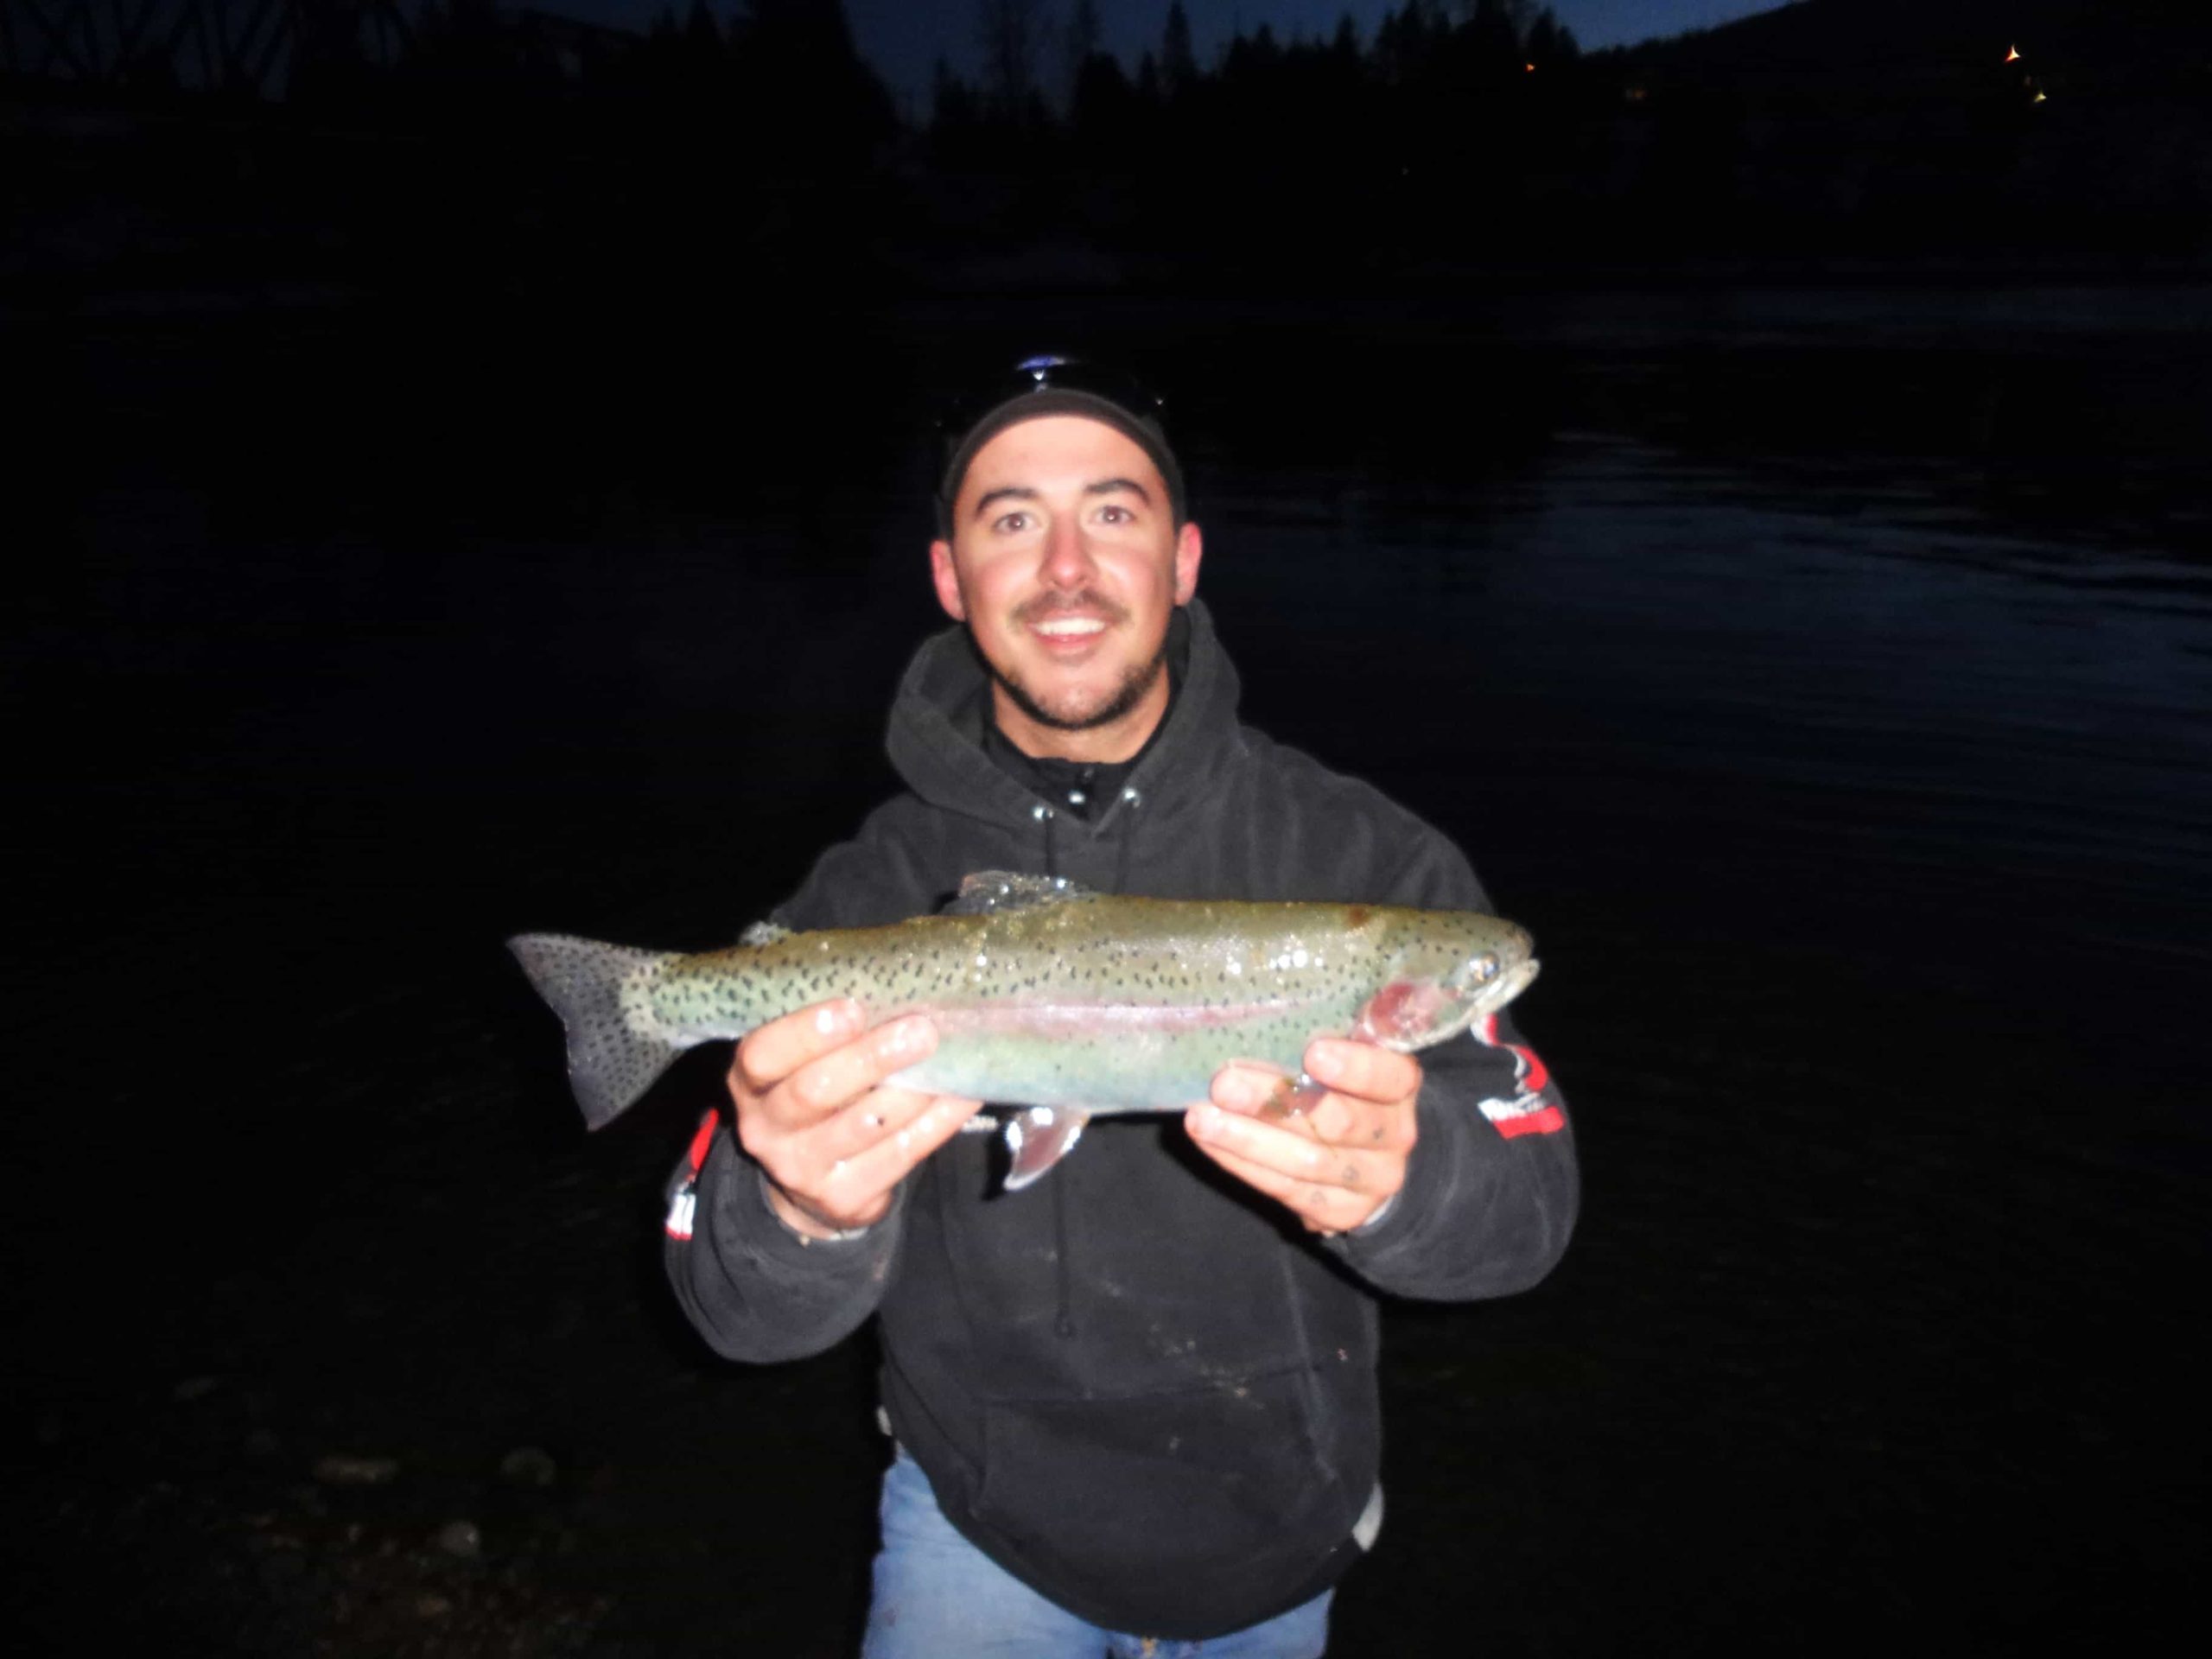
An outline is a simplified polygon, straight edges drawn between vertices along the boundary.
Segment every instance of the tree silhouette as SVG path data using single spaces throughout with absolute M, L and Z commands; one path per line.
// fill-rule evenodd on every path
M 1063 71 L 1060 90 L 1071 112 L 1085 67 L 1093 56 L 1099 54 L 1103 29 L 1095 0 L 1075 0 L 1063 34 Z
M 1046 22 L 1043 0 L 976 0 L 976 33 L 983 60 L 983 91 L 986 105 L 995 118 L 1011 123 L 1025 120 L 1038 100 L 1038 61 L 1045 45 Z
M 1193 51 L 1189 21 L 1181 0 L 1173 0 L 1166 17 L 1158 68 L 1162 90 L 1170 99 L 1182 95 L 1197 83 L 1198 72 Z

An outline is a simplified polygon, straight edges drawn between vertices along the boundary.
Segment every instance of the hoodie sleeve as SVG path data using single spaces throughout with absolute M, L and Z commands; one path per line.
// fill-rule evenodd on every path
M 891 1211 L 857 1236 L 819 1241 L 803 1238 L 783 1224 L 768 1203 L 760 1169 L 741 1148 L 725 1111 L 702 1127 L 670 1183 L 664 1262 L 678 1301 L 690 1322 L 715 1351 L 734 1360 L 769 1363 L 806 1357 L 828 1349 L 858 1328 L 877 1307 L 896 1259 L 906 1198 L 906 1183 L 897 1190 Z M 798 893 L 774 912 L 772 920 L 795 929 L 861 925 L 912 912 L 922 906 L 897 885 L 913 879 L 886 846 L 870 843 L 870 821 L 859 839 L 829 849 Z
M 1328 1243 L 1355 1271 L 1377 1288 L 1411 1298 L 1465 1301 L 1513 1294 L 1540 1282 L 1562 1256 L 1577 1218 L 1580 1194 L 1579 1166 L 1563 1099 L 1547 1077 L 1532 1091 L 1520 1077 L 1522 1063 L 1510 1045 L 1521 1043 L 1508 1015 L 1500 1015 L 1497 1048 L 1462 1037 L 1421 1052 L 1424 1079 L 1418 1103 L 1418 1136 L 1403 1186 L 1376 1221 Z M 1387 901 L 1427 907 L 1491 909 L 1491 906 L 1463 855 L 1432 830 Z
M 758 1168 L 741 1153 L 727 1123 L 714 1128 L 700 1157 L 687 1157 L 672 1182 L 664 1262 L 680 1306 L 709 1345 L 723 1357 L 752 1363 L 801 1358 L 826 1350 L 851 1333 L 874 1311 L 895 1260 L 904 1209 L 905 1187 L 898 1190 L 891 1212 L 854 1238 L 805 1240 L 783 1224 L 769 1205 Z

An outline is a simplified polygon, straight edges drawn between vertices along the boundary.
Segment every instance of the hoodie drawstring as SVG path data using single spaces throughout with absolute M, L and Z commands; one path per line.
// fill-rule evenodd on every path
M 1072 1293 L 1065 1196 L 1068 1175 L 1064 1170 L 1050 1185 L 1055 1244 L 1057 1309 L 1054 1331 L 1062 1338 L 1071 1338 L 1076 1334 L 1071 1309 Z M 1033 816 L 1043 826 L 1045 874 L 1049 878 L 1058 877 L 1055 829 L 1058 815 L 1052 807 L 1040 803 L 1033 807 Z
M 1040 803 L 1033 807 L 1033 817 L 1043 824 L 1045 874 L 1049 878 L 1058 878 L 1058 873 L 1054 826 L 1058 815 L 1050 806 Z
M 1120 798 L 1124 810 L 1124 823 L 1118 847 L 1114 893 L 1125 895 L 1128 889 L 1137 810 L 1142 804 L 1141 793 L 1134 787 L 1124 787 Z
M 1054 1327 L 1057 1335 L 1065 1339 L 1077 1335 L 1072 1316 L 1072 1281 L 1065 1193 L 1069 1175 L 1065 1171 L 1051 1185 L 1052 1217 L 1055 1238 L 1057 1310 Z M 1136 811 L 1142 803 L 1141 792 L 1133 787 L 1124 787 L 1120 798 L 1124 810 L 1124 821 L 1118 845 L 1114 893 L 1126 893 L 1129 878 Z M 1049 879 L 1059 876 L 1055 826 L 1058 814 L 1050 806 L 1040 802 L 1033 808 L 1033 816 L 1043 827 L 1045 874 Z

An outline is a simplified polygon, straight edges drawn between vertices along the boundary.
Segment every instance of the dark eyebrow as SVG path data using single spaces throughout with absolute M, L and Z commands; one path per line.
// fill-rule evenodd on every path
M 978 499 L 972 516 L 981 518 L 990 506 L 1003 499 L 1033 501 L 1038 499 L 1038 491 L 1026 486 L 1005 486 L 987 493 Z
M 1033 501 L 1039 499 L 1039 492 L 1030 486 L 1001 486 L 988 492 L 978 499 L 972 516 L 981 518 L 990 507 L 1002 500 Z M 1085 486 L 1084 494 L 1095 497 L 1126 491 L 1135 494 L 1148 505 L 1153 502 L 1150 493 L 1141 483 L 1128 478 L 1115 477 L 1096 481 Z
M 1148 491 L 1139 482 L 1131 479 L 1116 477 L 1093 483 L 1086 487 L 1084 493 L 1090 496 L 1102 495 L 1123 491 L 1133 492 L 1147 505 L 1151 505 L 1151 497 Z

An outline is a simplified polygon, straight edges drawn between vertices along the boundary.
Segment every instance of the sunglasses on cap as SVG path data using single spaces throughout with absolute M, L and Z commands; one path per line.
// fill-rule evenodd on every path
M 1165 400 L 1133 377 L 1109 365 L 1057 353 L 1027 357 L 1010 370 L 969 388 L 944 407 L 935 425 L 948 442 L 956 442 L 991 413 L 1024 396 L 1055 391 L 1086 394 L 1116 405 L 1136 419 L 1160 422 Z
M 1184 517 L 1183 480 L 1160 423 L 1164 400 L 1129 375 L 1109 365 L 1055 353 L 1027 357 L 1008 372 L 983 384 L 946 408 L 936 424 L 943 445 L 939 505 L 940 525 L 949 522 L 950 505 L 968 464 L 988 437 L 1023 417 L 1029 399 L 1038 399 L 1039 414 L 1062 410 L 1090 415 L 1122 429 L 1151 455 L 1167 484 L 1178 521 Z

